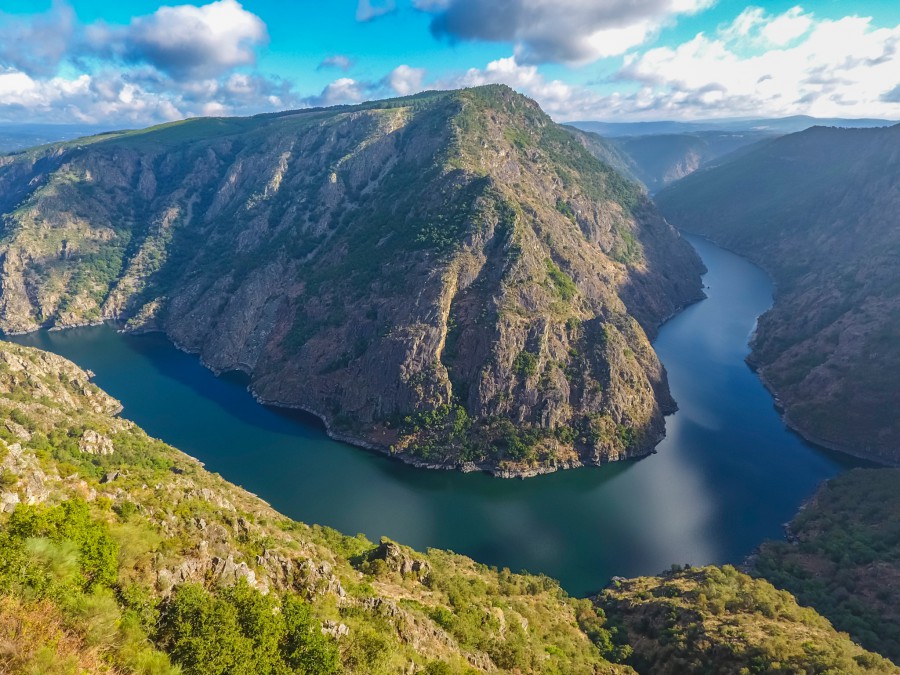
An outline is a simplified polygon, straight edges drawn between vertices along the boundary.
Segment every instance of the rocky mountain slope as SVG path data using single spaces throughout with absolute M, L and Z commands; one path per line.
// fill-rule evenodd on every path
M 436 550 L 420 553 L 385 539 L 380 544 L 288 520 L 256 497 L 209 473 L 195 460 L 148 436 L 132 423 L 115 415 L 120 405 L 88 381 L 87 374 L 59 356 L 0 342 L 0 668 L 3 672 L 108 673 L 215 675 L 238 672 L 457 675 L 487 672 L 567 674 L 635 673 L 628 663 L 651 663 L 663 635 L 671 635 L 670 648 L 691 652 L 692 672 L 731 672 L 773 664 L 774 644 L 800 672 L 897 673 L 890 663 L 851 644 L 811 610 L 799 610 L 785 592 L 770 605 L 768 586 L 731 571 L 704 570 L 706 600 L 700 597 L 693 571 L 673 579 L 625 581 L 595 602 L 569 598 L 552 579 L 485 567 L 462 556 Z M 648 616 L 642 605 L 632 610 L 624 595 L 640 585 L 640 602 L 678 606 L 678 625 L 649 641 L 631 632 Z M 685 644 L 681 634 L 695 635 L 695 612 L 709 613 L 708 642 Z M 615 612 L 615 621 L 606 619 L 604 606 Z
M 784 406 L 786 422 L 817 443 L 892 464 L 900 461 L 900 383 L 894 375 L 900 365 L 900 232 L 900 125 L 881 129 L 815 128 L 771 141 L 734 160 L 687 177 L 657 195 L 657 203 L 673 224 L 700 234 L 761 264 L 777 281 L 775 306 L 760 319 L 750 359 Z
M 129 330 L 161 330 L 216 371 L 242 370 L 250 374 L 252 390 L 265 402 L 307 409 L 324 419 L 334 435 L 426 466 L 489 470 L 499 475 L 523 475 L 649 453 L 663 433 L 663 414 L 674 409 L 663 369 L 648 342 L 660 321 L 700 295 L 700 262 L 637 187 L 597 160 L 529 100 L 504 87 L 492 86 L 339 108 L 298 111 L 240 119 L 196 119 L 141 131 L 104 135 L 0 158 L 0 212 L 4 214 L 0 250 L 0 328 L 8 332 L 113 319 L 126 322 Z
M 171 673 L 180 666 L 185 673 L 436 673 L 505 672 L 611 673 L 629 670 L 609 664 L 578 622 L 594 627 L 598 639 L 610 637 L 590 602 L 569 599 L 552 580 L 479 566 L 469 559 L 441 551 L 415 552 L 392 542 L 377 544 L 288 520 L 250 494 L 205 471 L 197 461 L 156 440 L 116 414 L 119 404 L 91 383 L 85 373 L 61 357 L 0 342 L 0 669 L 4 672 Z M 276 608 L 293 613 L 292 625 L 269 625 Z

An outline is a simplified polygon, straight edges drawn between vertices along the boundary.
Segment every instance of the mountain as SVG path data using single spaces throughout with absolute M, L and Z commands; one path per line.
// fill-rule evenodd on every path
M 774 307 L 760 319 L 750 359 L 784 408 L 786 421 L 806 437 L 822 445 L 888 463 L 900 463 L 900 383 L 894 375 L 900 365 L 900 287 L 900 228 L 896 227 L 900 205 L 900 127 L 861 129 L 816 128 L 763 143 L 739 157 L 691 175 L 657 194 L 656 200 L 666 217 L 677 226 L 702 235 L 757 262 L 772 275 L 777 285 Z
M 759 132 L 775 135 L 780 135 L 799 132 L 815 126 L 832 126 L 848 128 L 861 128 L 884 127 L 894 125 L 896 121 L 862 118 L 818 118 L 802 115 L 796 115 L 780 118 L 730 118 L 692 121 L 687 122 L 671 121 L 623 122 L 576 121 L 569 124 L 583 130 L 597 133 L 605 137 L 629 137 L 651 135 L 666 135 L 694 133 L 707 131 L 726 132 Z
M 386 539 L 377 544 L 322 527 L 294 522 L 116 414 L 121 405 L 90 382 L 89 375 L 61 357 L 0 341 L 0 662 L 3 672 L 220 675 L 235 672 L 459 675 L 485 672 L 590 675 L 636 672 L 627 664 L 657 663 L 667 653 L 669 666 L 688 664 L 681 672 L 797 672 L 898 673 L 888 661 L 853 644 L 812 610 L 798 608 L 790 596 L 728 568 L 681 571 L 674 576 L 621 581 L 594 601 L 570 598 L 552 579 L 491 568 L 440 549 L 421 553 Z
M 614 138 L 610 140 L 625 155 L 631 159 L 635 167 L 634 175 L 653 193 L 720 158 L 754 143 L 771 137 L 769 133 L 756 131 L 738 132 L 727 132 L 708 131 L 692 133 L 653 135 Z
M 179 347 L 198 354 L 216 372 L 239 370 L 249 373 L 252 389 L 262 402 L 309 410 L 325 420 L 332 435 L 424 466 L 487 470 L 502 476 L 524 475 L 647 454 L 664 434 L 663 414 L 674 409 L 664 371 L 648 341 L 661 321 L 700 295 L 700 260 L 636 185 L 590 155 L 572 135 L 551 121 L 534 102 L 499 85 L 452 92 L 432 92 L 384 102 L 229 119 L 195 119 L 140 131 L 104 135 L 0 157 L 0 213 L 4 213 L 0 254 L 0 328 L 8 333 L 114 319 L 135 331 L 163 330 Z

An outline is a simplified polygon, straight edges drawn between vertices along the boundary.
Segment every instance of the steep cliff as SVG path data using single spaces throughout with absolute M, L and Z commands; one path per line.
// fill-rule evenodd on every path
M 291 112 L 240 119 L 197 119 L 136 132 L 105 135 L 0 158 L 0 211 L 3 215 L 0 328 L 15 332 L 116 318 L 133 330 L 161 330 L 217 371 L 241 369 L 251 375 L 251 389 L 265 402 L 304 408 L 323 418 L 334 435 L 423 465 L 488 469 L 499 475 L 521 475 L 648 453 L 663 434 L 663 414 L 674 409 L 664 372 L 648 341 L 660 321 L 699 295 L 699 260 L 637 188 L 593 157 L 531 101 L 504 87 L 492 86 L 332 109 Z
M 830 447 L 889 463 L 900 463 L 900 381 L 894 375 L 900 367 L 900 228 L 900 126 L 876 129 L 815 128 L 765 143 L 743 156 L 713 168 L 699 171 L 656 195 L 660 208 L 675 225 L 707 237 L 759 263 L 775 278 L 777 289 L 774 308 L 760 319 L 750 360 L 785 407 L 786 421 L 811 440 Z

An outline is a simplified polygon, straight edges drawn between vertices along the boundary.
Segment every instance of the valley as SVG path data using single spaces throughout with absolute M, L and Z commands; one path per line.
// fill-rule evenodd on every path
M 646 149 L 556 125 L 532 102 L 504 87 L 482 87 L 340 108 L 231 119 L 204 119 L 58 144 L 0 157 L 0 210 L 5 213 L 0 266 L 0 322 L 9 341 L 0 345 L 0 505 L 7 516 L 0 562 L 0 638 L 40 615 L 32 631 L 53 648 L 26 640 L 15 654 L 0 649 L 3 664 L 76 663 L 86 672 L 199 673 L 254 667 L 321 673 L 677 673 L 753 667 L 846 673 L 895 673 L 894 658 L 893 584 L 872 586 L 873 569 L 890 579 L 896 564 L 895 534 L 880 519 L 892 506 L 894 475 L 804 442 L 785 422 L 821 444 L 847 450 L 826 435 L 858 412 L 851 405 L 810 432 L 762 357 L 780 315 L 823 289 L 821 240 L 807 241 L 808 258 L 778 258 L 795 247 L 782 193 L 724 218 L 689 208 L 729 193 L 734 175 L 763 168 L 778 181 L 777 163 L 818 143 L 819 129 L 751 146 L 710 165 L 668 174 L 662 145 L 683 140 L 657 137 Z M 868 254 L 880 289 L 891 264 L 885 226 L 842 250 L 851 270 Z M 673 221 L 760 261 L 778 284 L 752 263 L 698 236 L 680 236 L 645 193 L 688 174 L 660 193 L 661 208 Z M 894 389 L 877 390 L 875 435 L 890 447 Z M 858 344 L 837 333 L 832 341 L 852 364 Z M 869 441 L 857 455 L 893 461 Z M 661 157 L 660 178 L 648 175 L 648 158 Z M 872 396 L 871 381 L 840 379 Z M 881 319 L 878 335 L 892 332 L 889 311 Z M 879 485 L 864 502 L 862 484 Z
M 658 194 L 656 199 L 666 216 L 679 227 L 707 236 L 718 244 L 756 261 L 773 275 L 778 291 L 773 309 L 762 316 L 753 340 L 750 360 L 784 408 L 786 422 L 815 443 L 888 464 L 900 463 L 900 386 L 893 373 L 900 362 L 900 266 L 900 232 L 896 217 L 900 196 L 900 126 L 868 129 L 814 128 L 769 142 L 740 157 L 692 175 Z
M 764 539 L 781 537 L 782 527 L 823 480 L 838 473 L 846 463 L 809 447 L 784 427 L 766 390 L 744 362 L 755 318 L 771 305 L 772 286 L 761 269 L 699 239 L 692 240 L 709 270 L 704 279 L 709 297 L 685 310 L 663 325 L 653 346 L 666 366 L 679 411 L 666 419 L 667 435 L 648 459 L 547 475 L 522 481 L 502 481 L 480 473 L 428 472 L 328 439 L 318 424 L 283 411 L 259 406 L 245 390 L 247 379 L 233 375 L 218 379 L 192 355 L 176 350 L 163 335 L 122 335 L 105 326 L 39 332 L 12 338 L 19 343 L 55 352 L 96 373 L 96 382 L 124 404 L 123 415 L 205 463 L 206 467 L 256 494 L 292 518 L 378 539 L 384 535 L 421 550 L 431 547 L 454 550 L 488 564 L 545 573 L 561 581 L 568 592 L 583 596 L 597 591 L 613 577 L 655 574 L 674 563 L 738 563 Z
M 339 0 L 315 4 L 272 0 L 21 0 L 0 6 L 0 675 L 900 675 L 900 2 L 880 0 L 790 4 L 676 0 Z

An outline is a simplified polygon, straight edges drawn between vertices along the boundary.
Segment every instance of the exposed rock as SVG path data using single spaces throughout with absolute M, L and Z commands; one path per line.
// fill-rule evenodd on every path
M 296 585 L 300 588 L 304 589 L 309 597 L 319 595 L 332 594 L 340 598 L 346 597 L 346 592 L 338 579 L 334 574 L 331 565 L 325 561 L 317 563 L 313 560 L 307 559 L 297 565 Z
M 322 633 L 330 636 L 336 639 L 340 639 L 350 635 L 350 629 L 345 624 L 330 620 L 322 621 Z
M 382 539 L 381 544 L 370 554 L 370 559 L 384 561 L 389 569 L 405 575 L 412 574 L 421 579 L 426 578 L 430 571 L 430 565 L 426 560 L 413 557 L 412 552 L 387 539 Z
M 4 512 L 12 512 L 20 502 L 20 498 L 16 492 L 5 492 L 0 495 L 0 508 Z
M 96 431 L 89 429 L 84 432 L 79 442 L 79 448 L 81 452 L 94 455 L 112 455 L 114 452 L 114 446 L 112 440 Z

